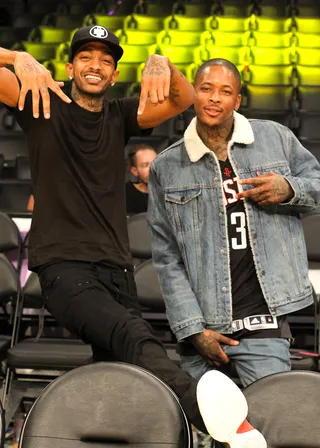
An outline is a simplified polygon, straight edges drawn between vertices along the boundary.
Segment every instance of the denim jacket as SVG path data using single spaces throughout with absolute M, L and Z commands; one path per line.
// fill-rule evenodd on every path
M 208 328 L 225 333 L 232 333 L 232 302 L 227 221 L 222 185 L 222 178 L 217 157 L 203 143 L 196 130 L 196 117 L 186 130 L 183 138 L 164 151 L 154 160 L 150 170 L 148 218 L 152 242 L 153 260 L 157 271 L 170 325 L 179 341 Z M 300 212 L 310 212 L 320 205 L 320 166 L 315 157 L 304 148 L 289 129 L 277 123 L 264 120 L 249 120 L 235 112 L 233 134 L 228 146 L 229 159 L 238 178 L 249 178 L 272 171 L 285 177 L 294 191 L 294 196 L 289 202 L 263 207 L 251 200 L 244 199 L 250 244 L 258 278 L 266 302 L 272 315 L 277 316 L 290 313 L 310 305 L 313 301 L 312 290 L 309 280 L 306 249 L 300 217 Z M 239 184 L 239 190 L 253 187 Z

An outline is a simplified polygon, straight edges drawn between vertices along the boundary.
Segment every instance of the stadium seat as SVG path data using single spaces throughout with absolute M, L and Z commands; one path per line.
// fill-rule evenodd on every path
M 206 41 L 218 47 L 239 47 L 243 45 L 243 33 L 241 32 L 238 33 L 234 32 L 222 32 L 219 30 L 214 30 L 210 33 L 211 39 L 211 41 Z
M 169 15 L 172 11 L 172 3 L 168 2 L 164 2 L 160 0 L 161 1 L 153 2 L 142 2 L 142 4 L 139 2 L 135 5 L 133 13 L 136 14 L 142 14 L 153 17 L 165 17 Z
M 289 447 L 320 448 L 320 429 L 319 425 L 320 413 L 319 403 L 320 399 L 320 373 L 316 372 L 298 371 L 285 372 L 268 376 L 257 381 L 246 388 L 243 391 L 248 403 L 249 410 L 248 417 L 248 421 L 264 435 L 267 441 L 268 448 Z
M 320 66 L 316 67 L 298 65 L 297 68 L 297 72 L 299 80 L 300 85 L 303 86 L 312 86 L 317 87 L 319 86 L 320 72 Z
M 29 28 L 17 28 L 0 26 L 0 38 L 1 46 L 10 49 L 15 42 L 22 40 L 26 40 L 29 32 Z
M 220 16 L 236 18 L 243 18 L 247 16 L 247 9 L 245 3 L 241 4 L 241 2 L 237 2 L 237 5 L 235 2 L 232 4 L 228 4 L 228 1 L 224 1 L 219 4 L 213 4 L 211 8 L 210 15 L 213 16 Z
M 319 127 L 320 119 L 320 112 L 316 113 L 309 113 L 303 112 L 299 114 L 301 115 L 300 116 L 299 138 L 305 138 L 313 140 L 320 140 L 320 125 Z
M 208 15 L 210 11 L 210 7 L 209 3 L 195 1 L 191 2 L 181 2 L 181 1 L 173 4 L 172 10 L 172 14 L 177 15 L 183 15 L 187 17 L 193 17 L 191 18 L 199 17 L 203 17 Z
M 189 46 L 177 46 L 163 45 L 159 45 L 155 50 L 155 52 L 159 52 L 159 54 L 163 55 L 168 57 L 173 64 L 177 65 L 188 65 L 193 62 L 194 58 L 194 51 L 195 47 Z
M 298 92 L 299 98 L 298 96 L 299 104 L 299 108 L 304 110 L 311 111 L 316 111 L 320 112 L 320 86 L 316 87 L 305 87 L 301 86 L 298 88 Z
M 286 23 L 284 19 L 277 18 L 259 17 L 253 14 L 248 18 L 244 21 L 244 29 L 251 31 L 258 31 L 264 33 L 283 33 L 285 29 L 288 31 L 292 31 L 285 28 L 285 23 Z
M 187 17 L 179 15 L 173 15 L 165 18 L 163 22 L 163 28 L 166 30 L 171 30 L 188 31 L 192 30 L 193 32 L 197 31 L 200 32 L 205 30 L 205 25 L 203 17 Z
M 264 33 L 257 31 L 247 31 L 242 37 L 242 45 L 247 46 L 252 46 L 268 48 L 278 48 L 289 47 L 291 44 L 288 38 L 286 40 L 286 35 L 279 33 Z
M 138 64 L 146 61 L 149 55 L 150 51 L 152 52 L 152 50 L 149 51 L 150 46 L 138 45 L 131 45 L 123 44 L 122 47 L 124 51 L 123 55 L 120 62 L 122 64 L 127 64 L 131 63 Z
M 230 32 L 239 33 L 245 31 L 245 19 L 243 18 L 234 17 L 214 16 L 210 16 L 205 19 L 205 30 L 209 31 L 216 30 L 223 32 Z
M 140 213 L 132 216 L 127 219 L 128 234 L 129 238 L 130 251 L 134 259 L 141 260 L 151 259 L 152 257 L 151 243 L 149 234 L 148 230 L 147 215 L 146 213 Z
M 195 48 L 193 54 L 194 58 L 194 62 L 199 65 L 203 62 L 207 61 L 208 59 L 215 58 L 224 58 L 230 61 L 236 65 L 240 64 L 239 63 L 239 47 L 218 47 L 213 44 L 209 43 L 205 46 L 200 46 Z
M 298 59 L 297 63 L 302 66 L 316 66 L 320 67 L 320 53 L 319 49 L 311 48 L 297 48 L 298 58 Z M 320 86 L 320 79 L 318 83 Z M 320 33 L 319 36 L 320 38 Z
M 157 39 L 157 33 L 158 32 L 133 30 L 129 29 L 126 30 L 122 29 L 118 29 L 115 33 L 119 40 L 120 45 L 152 45 L 156 43 Z
M 307 34 L 319 34 L 320 32 L 320 18 L 308 17 L 309 18 L 301 17 L 295 17 L 286 19 L 284 24 L 284 28 L 285 32 L 296 31 Z
M 161 31 L 163 28 L 163 18 L 159 17 L 152 17 L 141 15 L 133 14 L 128 16 L 124 19 L 123 27 L 126 31 L 126 29 L 136 29 L 142 31 Z
M 290 102 L 292 87 L 272 86 L 258 86 L 250 84 L 246 86 L 248 96 L 247 103 L 247 108 L 258 109 L 280 111 L 288 110 L 290 106 Z
M 59 44 L 70 39 L 70 29 L 60 29 L 56 27 L 42 26 L 36 27 L 38 28 L 33 28 L 30 32 L 28 36 L 28 42 L 36 42 L 46 44 Z
M 28 156 L 28 150 L 27 143 L 25 135 L 21 132 L 10 132 L 1 135 L 0 142 L 0 154 L 2 154 L 5 162 L 11 165 L 15 165 L 15 161 L 17 156 L 21 156 L 23 155 Z
M 319 3 L 315 0 L 315 1 L 310 0 L 310 4 L 309 5 L 307 0 L 305 5 L 304 3 L 299 0 L 299 1 L 296 6 L 296 11 L 297 11 L 295 15 L 299 17 L 299 18 L 303 18 L 320 17 L 320 7 Z M 288 16 L 286 17 L 290 17 L 290 10 Z
M 36 59 L 41 62 L 55 58 L 55 54 L 57 45 L 55 44 L 48 44 L 33 42 L 25 41 L 21 41 L 23 42 L 15 43 L 11 50 L 21 51 L 25 51 L 29 53 Z
M 109 29 L 113 31 L 115 31 L 122 28 L 123 27 L 124 17 L 120 16 L 114 16 L 95 14 L 89 14 L 83 19 L 83 23 L 82 26 L 99 25 Z
M 319 34 L 307 34 L 296 32 L 297 33 L 293 33 L 289 32 L 291 33 L 286 33 L 284 36 L 285 42 L 285 46 L 289 46 L 293 44 L 294 44 L 298 47 L 303 48 L 320 48 L 320 31 Z
M 157 34 L 157 38 L 156 38 L 158 45 L 170 46 L 196 46 L 200 45 L 201 33 L 192 31 L 167 30 L 164 30 Z
M 247 13 L 248 16 L 255 14 L 259 15 L 259 17 L 265 17 L 269 19 L 277 18 L 282 17 L 286 17 L 286 6 L 284 2 L 282 3 L 277 2 L 277 3 L 273 5 L 269 4 L 269 5 L 264 3 L 266 2 L 260 2 L 257 6 L 257 2 L 251 2 L 251 6 L 248 6 Z
M 41 13 L 37 14 L 23 13 L 23 14 L 15 16 L 14 18 L 13 25 L 14 28 L 28 28 L 30 29 L 37 26 L 41 23 L 43 16 Z
M 131 63 L 127 64 L 120 61 L 117 68 L 120 72 L 118 77 L 117 79 L 117 83 L 133 83 L 137 82 L 138 76 L 137 72 L 139 64 L 135 64 Z
M 48 26 L 49 24 L 58 28 L 65 29 L 73 29 L 81 27 L 83 23 L 84 18 L 83 14 L 76 15 L 72 14 L 73 15 L 67 14 L 52 14 L 50 17 L 49 21 L 47 22 Z
M 292 84 L 291 78 L 292 74 L 292 66 L 258 65 L 251 65 L 249 66 L 239 66 L 238 68 L 242 75 L 242 80 L 249 80 L 249 83 L 253 85 L 260 85 L 271 86 L 278 85 L 283 86 Z
M 292 64 L 292 57 L 296 56 L 294 52 L 293 54 L 291 48 L 286 49 L 282 48 L 269 48 L 251 47 L 247 46 L 239 49 L 239 63 L 245 65 L 251 65 L 251 64 L 263 66 L 283 66 Z
M 37 314 L 32 313 L 32 310 L 40 310 L 44 305 L 44 299 L 42 295 L 39 280 L 37 274 L 31 273 L 23 289 L 23 310 L 19 301 L 18 304 L 19 314 L 17 317 L 16 326 L 12 335 L 13 342 L 8 352 L 6 378 L 2 399 L 4 406 L 9 398 L 11 384 L 15 377 L 19 379 L 28 377 L 33 372 L 25 372 L 19 373 L 18 369 L 30 369 L 42 371 L 42 380 L 49 382 L 53 378 L 66 371 L 92 362 L 92 353 L 91 346 L 83 343 L 77 339 L 63 338 L 40 338 L 39 340 L 29 337 L 20 341 L 18 339 L 18 333 L 20 324 L 26 320 L 30 326 L 33 317 L 35 326 L 38 323 Z M 51 326 L 58 325 L 49 313 L 44 315 L 44 319 L 49 320 Z
M 192 433 L 186 417 L 177 397 L 168 386 L 151 373 L 139 367 L 123 363 L 108 362 L 84 366 L 67 373 L 59 378 L 45 389 L 27 416 L 21 432 L 19 444 L 20 448 L 31 448 L 43 446 L 47 448 L 81 448 L 84 444 L 89 447 L 100 446 L 111 447 L 122 446 L 132 447 L 144 446 L 149 448 L 192 447 Z

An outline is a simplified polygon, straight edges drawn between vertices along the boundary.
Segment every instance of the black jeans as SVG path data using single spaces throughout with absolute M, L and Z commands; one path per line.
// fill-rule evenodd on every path
M 38 271 L 43 294 L 46 300 L 46 306 L 55 319 L 83 341 L 92 345 L 94 357 L 94 361 L 101 361 L 114 360 L 137 365 L 153 373 L 167 384 L 177 395 L 189 421 L 202 431 L 207 432 L 200 414 L 196 398 L 196 381 L 192 379 L 169 359 L 162 345 L 155 336 L 149 323 L 142 319 L 139 307 L 133 273 L 109 268 L 97 263 L 70 261 L 64 261 L 43 267 Z

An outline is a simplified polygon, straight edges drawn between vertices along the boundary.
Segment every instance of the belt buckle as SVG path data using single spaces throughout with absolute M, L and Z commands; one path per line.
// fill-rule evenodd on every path
M 277 318 L 271 315 L 257 315 L 253 316 L 250 316 L 243 319 L 244 324 L 244 328 L 245 328 L 250 331 L 269 329 L 277 329 L 278 325 Z

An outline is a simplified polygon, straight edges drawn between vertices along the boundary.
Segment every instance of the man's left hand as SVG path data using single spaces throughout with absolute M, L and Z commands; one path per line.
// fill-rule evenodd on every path
M 169 59 L 165 56 L 153 55 L 148 58 L 142 75 L 141 88 L 140 101 L 138 109 L 138 114 L 141 115 L 145 108 L 147 99 L 150 98 L 151 103 L 155 105 L 163 103 L 169 95 L 170 87 L 171 72 L 169 63 Z
M 238 183 L 242 185 L 253 185 L 256 187 L 238 193 L 237 197 L 238 199 L 249 198 L 256 202 L 262 206 L 276 204 L 288 201 L 295 195 L 292 188 L 288 181 L 282 176 L 272 172 L 256 176 L 255 178 L 243 179 L 238 179 Z

